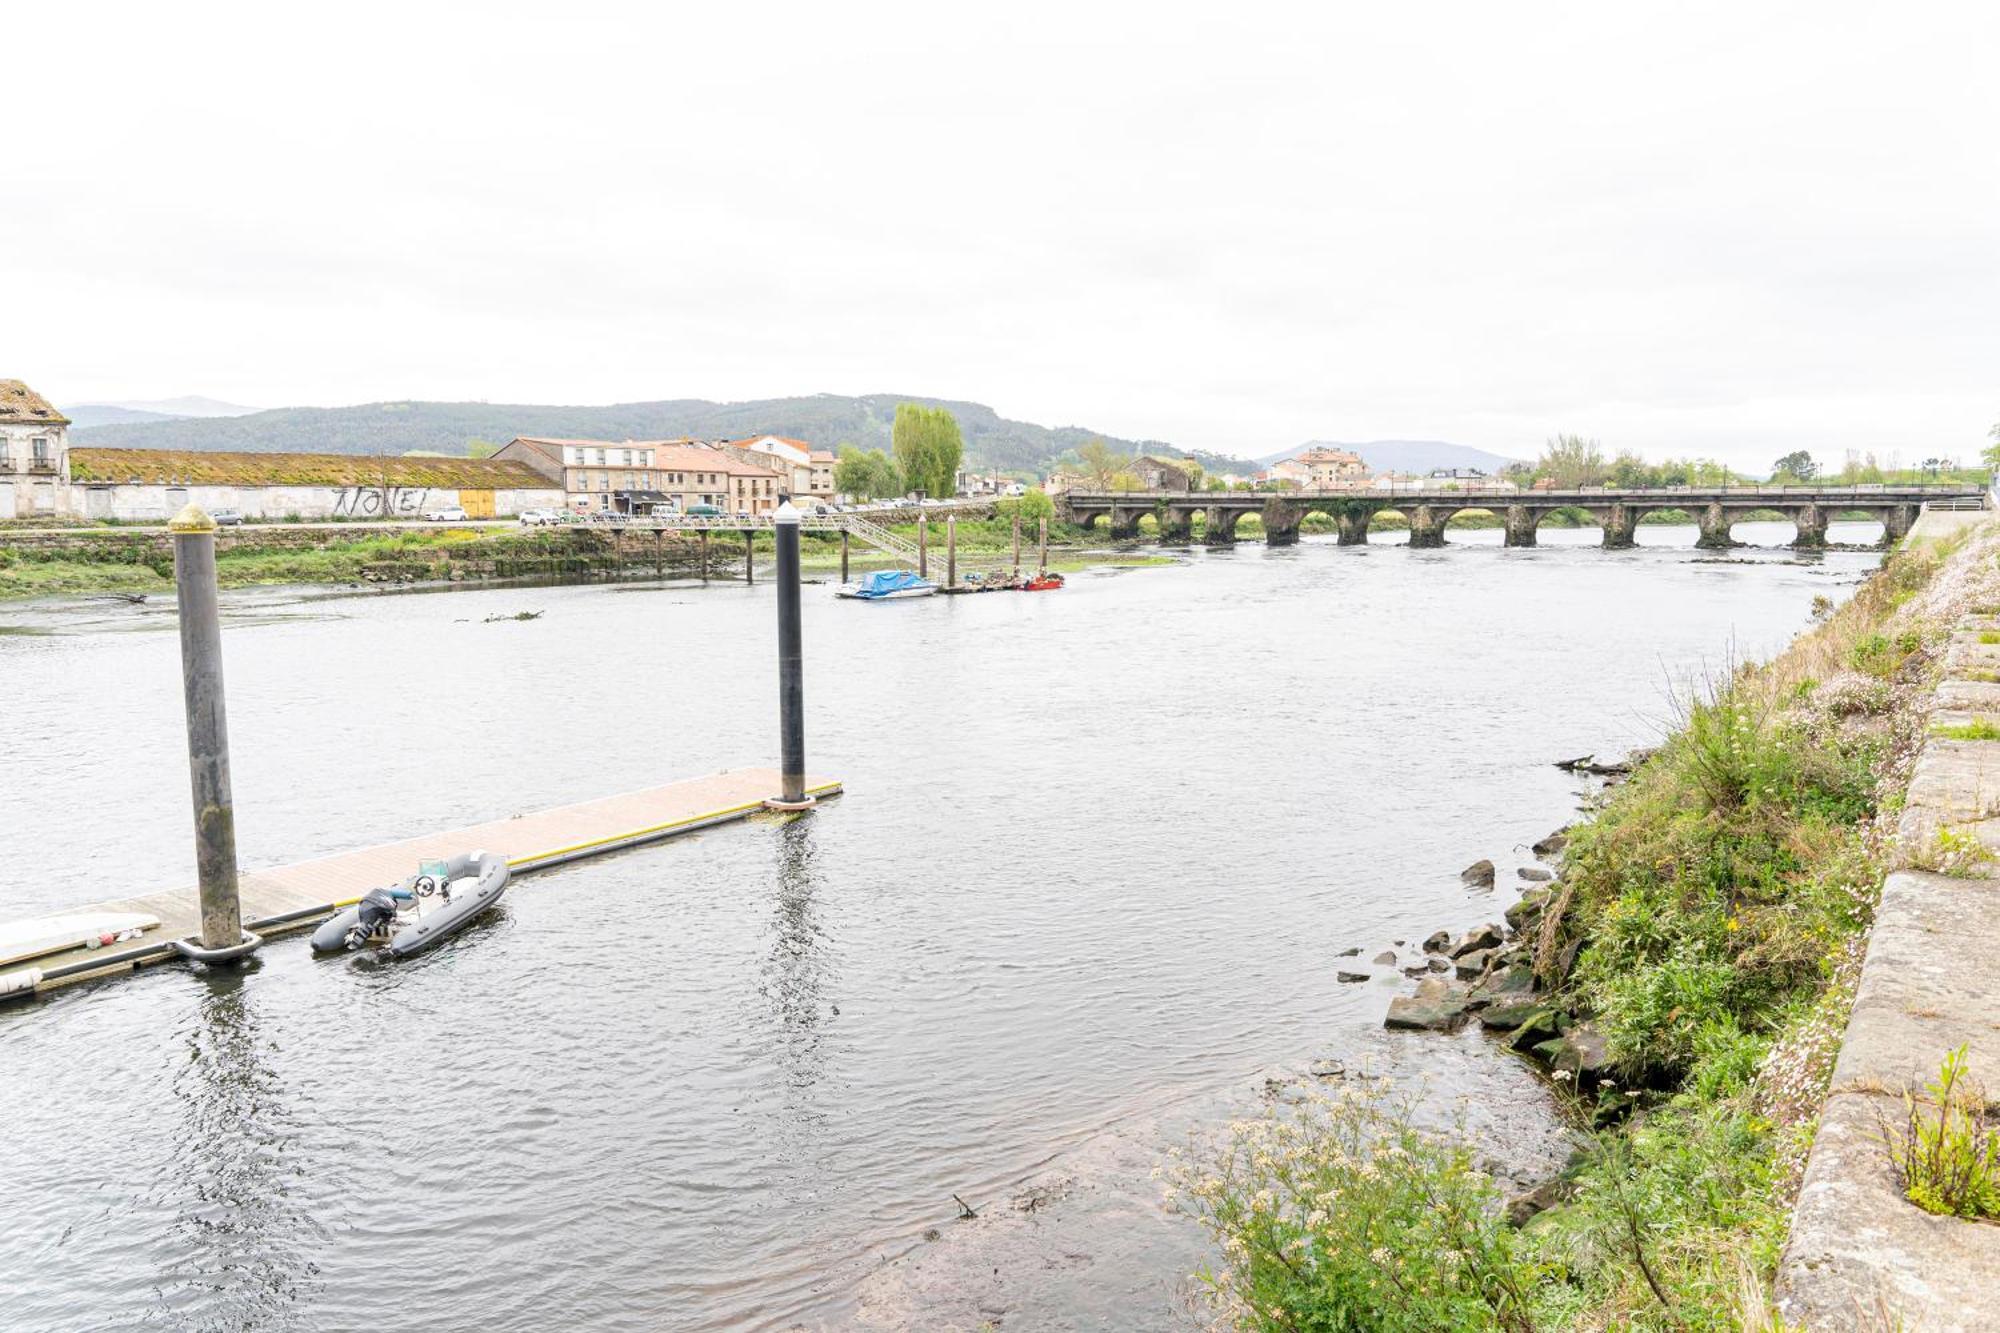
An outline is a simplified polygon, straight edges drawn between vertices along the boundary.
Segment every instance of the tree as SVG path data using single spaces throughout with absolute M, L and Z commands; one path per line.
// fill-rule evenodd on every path
M 1573 434 L 1554 436 L 1548 441 L 1537 469 L 1538 474 L 1551 480 L 1556 487 L 1565 489 L 1602 484 L 1609 473 L 1599 442 Z
M 1779 458 L 1773 465 L 1772 480 L 1791 479 L 1801 482 L 1810 482 L 1819 476 L 1819 466 L 1811 454 L 1804 450 L 1796 450 Z
M 996 513 L 1001 520 L 1009 523 L 1018 516 L 1025 527 L 1033 527 L 1037 521 L 1044 518 L 1053 520 L 1056 510 L 1053 499 L 1044 491 L 1038 488 L 1033 488 L 1016 497 L 1005 497 L 995 504 Z
M 1103 441 L 1094 439 L 1087 442 L 1077 450 L 1084 476 L 1090 481 L 1092 489 L 1100 491 L 1113 489 L 1114 478 L 1129 468 L 1131 459 L 1115 451 Z
M 466 457 L 474 459 L 483 459 L 492 457 L 504 446 L 493 441 L 475 436 L 469 439 L 466 446 Z
M 927 495 L 948 497 L 956 493 L 956 475 L 963 457 L 963 439 L 958 424 L 950 412 L 943 408 L 927 408 L 911 402 L 897 405 L 892 428 L 892 441 L 895 458 L 904 480 L 910 488 L 923 490 Z
M 1983 451 L 1981 456 L 1983 461 L 1988 468 L 2000 472 L 2000 423 L 1996 423 L 1989 431 L 1989 436 L 1995 443 Z
M 901 494 L 903 490 L 902 480 L 895 463 L 880 449 L 863 451 L 850 444 L 842 444 L 839 448 L 834 477 L 835 490 L 864 499 L 888 498 Z

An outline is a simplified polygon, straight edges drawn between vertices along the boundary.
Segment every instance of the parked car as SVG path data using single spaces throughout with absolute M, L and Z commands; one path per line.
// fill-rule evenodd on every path
M 239 510 L 231 508 L 222 508 L 212 511 L 210 516 L 218 526 L 236 526 L 242 524 L 243 518 Z
M 555 525 L 563 520 L 556 510 L 540 508 L 530 508 L 522 510 L 518 517 L 521 524 L 531 526 Z
M 430 522 L 447 522 L 466 521 L 469 516 L 462 507 L 455 505 L 433 507 L 425 510 L 420 515 L 422 520 Z
M 687 507 L 686 514 L 690 517 L 721 517 L 723 511 L 717 506 L 710 504 L 695 504 Z
M 813 514 L 817 516 L 828 516 L 836 510 L 824 503 L 815 503 L 812 508 Z

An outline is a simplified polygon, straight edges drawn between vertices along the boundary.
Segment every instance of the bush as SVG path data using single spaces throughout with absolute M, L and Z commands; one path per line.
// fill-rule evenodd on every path
M 1493 1183 L 1474 1167 L 1469 1152 L 1416 1129 L 1407 1106 L 1386 1101 L 1383 1089 L 1354 1087 L 1231 1125 L 1225 1145 L 1206 1163 L 1177 1165 L 1169 1194 L 1198 1216 L 1220 1244 L 1226 1265 L 1195 1274 L 1219 1313 L 1237 1328 L 1252 1330 L 1382 1330 L 1386 1333 L 1431 1333 L 1435 1330 L 1532 1330 L 1518 1235 L 1499 1220 L 1499 1198 Z

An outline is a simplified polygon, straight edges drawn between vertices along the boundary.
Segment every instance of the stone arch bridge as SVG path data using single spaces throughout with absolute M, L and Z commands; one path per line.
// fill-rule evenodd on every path
M 1604 548 L 1631 548 L 1640 518 L 1651 511 L 1678 510 L 1691 514 L 1700 530 L 1697 546 L 1715 548 L 1736 545 L 1730 534 L 1731 524 L 1753 510 L 1777 510 L 1796 525 L 1795 548 L 1823 548 L 1827 523 L 1833 516 L 1859 512 L 1884 523 L 1883 546 L 1900 541 L 1924 507 L 1983 508 L 1989 503 L 1985 489 L 1977 484 L 1846 486 L 1752 486 L 1500 491 L 1414 487 L 1392 491 L 1256 490 L 1188 493 L 1069 491 L 1058 500 L 1063 518 L 1082 527 L 1107 516 L 1112 538 L 1136 538 L 1141 518 L 1155 516 L 1162 542 L 1191 542 L 1196 514 L 1205 516 L 1204 542 L 1209 545 L 1232 545 L 1240 518 L 1256 514 L 1271 545 L 1296 543 L 1303 518 L 1314 511 L 1328 514 L 1335 522 L 1339 545 L 1365 544 L 1373 518 L 1393 509 L 1407 518 L 1412 548 L 1443 547 L 1446 524 L 1454 514 L 1475 508 L 1503 517 L 1507 546 L 1533 546 L 1540 522 L 1559 509 L 1582 509 L 1594 516 L 1602 527 Z

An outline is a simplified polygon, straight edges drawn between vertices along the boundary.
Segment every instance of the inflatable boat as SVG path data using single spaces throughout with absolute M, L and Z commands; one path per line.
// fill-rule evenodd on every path
M 346 952 L 373 945 L 395 958 L 408 957 L 442 942 L 494 904 L 508 883 L 510 873 L 505 857 L 481 851 L 427 864 L 399 885 L 371 890 L 356 903 L 320 925 L 310 939 L 315 952 Z

